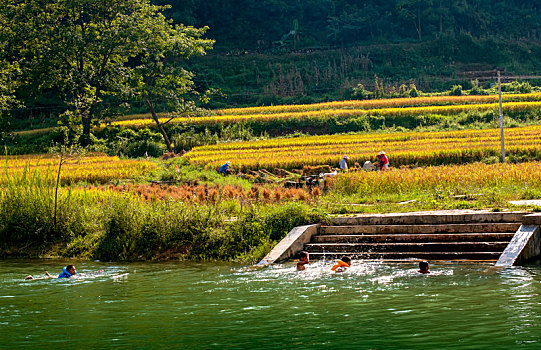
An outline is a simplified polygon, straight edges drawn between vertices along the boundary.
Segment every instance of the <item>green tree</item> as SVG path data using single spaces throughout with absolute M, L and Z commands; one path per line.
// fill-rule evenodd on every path
M 19 63 L 17 58 L 12 56 L 10 50 L 9 40 L 13 35 L 9 25 L 9 13 L 2 8 L 0 11 L 0 133 L 6 131 L 7 127 L 7 117 L 9 110 L 19 104 L 15 96 L 16 88 L 21 84 L 20 76 Z
M 147 0 L 6 0 L 6 6 L 12 14 L 12 28 L 18 35 L 11 39 L 24 42 L 22 53 L 26 59 L 24 68 L 32 72 L 32 79 L 40 89 L 57 89 L 72 107 L 68 113 L 71 123 L 82 126 L 81 144 L 89 144 L 91 128 L 105 116 L 103 100 L 108 96 L 123 96 L 130 87 L 133 65 L 148 55 L 147 51 L 155 46 L 156 39 L 168 34 L 171 29 L 171 24 L 162 13 L 164 7 L 153 5 Z M 190 36 L 184 36 L 186 41 L 192 40 Z
M 419 41 L 423 40 L 422 39 L 423 33 L 423 19 L 427 16 L 427 12 L 432 8 L 432 0 L 399 0 L 396 5 L 398 17 L 402 18 L 407 21 L 411 21 L 414 25 Z
M 199 95 L 194 89 L 193 74 L 182 67 L 181 61 L 191 57 L 204 55 L 206 51 L 212 48 L 213 41 L 208 39 L 201 39 L 207 28 L 198 29 L 181 25 L 175 26 L 166 21 L 149 23 L 149 37 L 144 52 L 141 56 L 139 62 L 131 71 L 132 82 L 129 96 L 143 101 L 148 107 L 152 117 L 165 140 L 169 153 L 173 150 L 170 140 L 163 126 L 179 115 L 188 115 L 198 110 L 193 102 Z M 160 122 L 156 109 L 156 103 L 166 104 L 173 115 L 165 122 Z

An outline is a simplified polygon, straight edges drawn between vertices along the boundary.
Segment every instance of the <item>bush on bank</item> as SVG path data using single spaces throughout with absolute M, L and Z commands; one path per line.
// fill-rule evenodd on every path
M 54 188 L 43 184 L 32 183 L 26 186 L 9 186 L 0 191 L 0 256 L 41 256 L 45 255 L 88 258 L 113 261 L 164 259 L 205 259 L 238 260 L 254 262 L 263 257 L 270 250 L 273 242 L 283 238 L 294 226 L 324 221 L 325 215 L 302 203 L 290 202 L 283 205 L 249 206 L 240 207 L 236 202 L 231 203 L 225 202 L 215 205 L 198 205 L 168 200 L 164 201 L 145 201 L 138 196 L 111 192 L 76 190 L 62 190 L 59 196 L 56 226 L 54 222 Z

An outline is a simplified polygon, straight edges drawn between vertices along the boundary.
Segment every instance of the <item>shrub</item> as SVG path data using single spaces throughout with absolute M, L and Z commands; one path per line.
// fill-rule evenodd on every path
M 129 157 L 141 157 L 145 156 L 154 157 L 158 157 L 162 155 L 166 151 L 166 147 L 164 144 L 149 140 L 144 140 L 140 141 L 129 142 L 119 149 L 119 152 Z
M 451 90 L 450 89 L 449 95 L 454 96 L 459 96 L 463 95 L 462 85 L 454 85 Z
M 420 95 L 419 92 L 414 84 L 411 84 L 410 87 L 410 89 L 408 93 L 410 97 L 418 97 Z
M 374 97 L 374 93 L 370 91 L 366 90 L 363 84 L 358 84 L 357 86 L 352 88 L 351 97 L 362 100 L 365 99 L 369 99 Z

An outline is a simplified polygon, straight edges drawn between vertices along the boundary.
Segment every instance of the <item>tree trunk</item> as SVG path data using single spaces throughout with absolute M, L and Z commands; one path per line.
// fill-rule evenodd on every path
M 420 5 L 417 10 L 418 10 L 417 16 L 417 20 L 418 20 L 416 25 L 416 29 L 418 33 L 418 37 L 419 41 L 422 41 L 422 35 L 421 20 L 421 16 Z
M 158 127 L 160 132 L 164 138 L 168 151 L 169 152 L 173 152 L 172 147 L 170 141 L 166 132 L 159 120 L 152 103 L 150 100 L 146 100 L 146 102 L 150 110 L 153 119 L 156 123 Z
M 442 4 L 442 0 L 440 0 L 439 3 L 439 31 L 441 35 L 443 32 L 443 13 Z
M 79 140 L 81 145 L 86 147 L 90 144 L 90 140 L 91 122 L 91 115 L 86 115 L 88 116 L 83 116 L 82 119 L 83 132 Z

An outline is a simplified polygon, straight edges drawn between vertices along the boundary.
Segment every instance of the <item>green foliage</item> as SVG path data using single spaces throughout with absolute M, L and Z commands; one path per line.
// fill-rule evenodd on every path
M 147 140 L 138 141 L 130 142 L 123 147 L 118 150 L 120 154 L 123 154 L 129 157 L 137 158 L 138 157 L 158 157 L 162 155 L 166 151 L 166 147 L 163 143 Z
M 450 89 L 449 95 L 454 96 L 459 96 L 463 95 L 462 85 L 454 85 L 451 90 Z
M 178 134 L 174 134 L 171 139 L 173 145 L 173 150 L 177 153 L 182 153 L 183 151 L 187 151 L 197 146 L 204 145 L 209 145 L 218 143 L 219 138 L 217 134 L 212 132 L 207 128 L 202 132 L 196 132 L 192 127 L 188 131 Z
M 501 2 L 425 1 L 409 0 L 369 1 L 358 2 L 345 0 L 325 0 L 296 2 L 266 1 L 261 4 L 246 0 L 215 0 L 186 2 L 181 0 L 154 0 L 159 4 L 172 4 L 168 12 L 177 22 L 198 26 L 213 23 L 211 30 L 212 37 L 219 43 L 219 49 L 231 55 L 242 55 L 247 50 L 255 50 L 262 51 L 275 49 L 288 50 L 311 49 L 315 47 L 348 46 L 372 42 L 397 42 L 426 40 L 445 35 L 467 33 L 475 37 L 486 36 L 500 36 L 539 39 L 538 30 L 540 11 L 535 3 L 516 0 Z M 451 42 L 441 48 L 448 57 L 455 50 Z M 482 50 L 471 51 L 471 55 L 483 55 Z
M 413 84 L 411 84 L 410 87 L 410 89 L 408 93 L 409 97 L 418 97 L 420 94 L 417 89 L 415 85 Z
M 363 100 L 364 99 L 368 99 L 372 98 L 375 94 L 370 91 L 366 90 L 363 84 L 357 84 L 357 86 L 353 88 L 352 89 L 351 97 L 357 99 Z
M 84 192 L 73 196 L 67 190 L 61 195 L 57 229 L 54 228 L 52 214 L 54 202 L 54 181 L 27 174 L 11 184 L 0 193 L 0 255 L 24 246 L 25 250 L 16 250 L 21 254 L 29 256 L 53 250 L 65 256 L 89 257 L 102 260 L 142 260 L 173 256 L 191 259 L 230 259 L 255 261 L 270 250 L 272 241 L 279 240 L 295 226 L 320 222 L 326 220 L 325 214 L 300 203 L 288 203 L 284 205 L 255 207 L 231 206 L 226 202 L 211 206 L 196 205 L 173 201 L 146 202 L 134 195 L 119 194 L 112 192 L 96 197 Z M 235 217 L 226 224 L 223 215 L 229 215 Z
M 524 82 L 515 81 L 506 84 L 502 84 L 502 91 L 505 92 L 525 93 L 529 93 L 533 91 L 533 89 L 531 85 L 527 82 Z
M 489 94 L 479 86 L 479 82 L 476 78 L 476 80 L 473 80 L 469 83 L 471 84 L 471 88 L 469 92 L 470 95 L 482 95 Z
M 57 222 L 55 227 L 54 198 L 55 173 L 51 172 L 43 174 L 27 170 L 19 176 L 9 175 L 9 184 L 0 190 L 0 244 L 14 246 L 39 247 L 43 248 L 62 241 L 72 236 L 83 234 L 86 220 L 84 209 L 78 201 L 72 198 L 69 190 L 63 190 L 59 194 Z
M 7 57 L 26 57 L 19 62 L 28 86 L 26 92 L 30 100 L 45 91 L 55 90 L 68 107 L 61 118 L 71 125 L 82 125 L 81 143 L 87 144 L 91 142 L 90 128 L 106 116 L 111 116 L 122 104 L 116 99 L 136 96 L 152 104 L 155 99 L 171 99 L 178 101 L 182 94 L 191 88 L 192 75 L 178 64 L 178 60 L 201 54 L 211 46 L 212 40 L 200 39 L 205 30 L 182 26 L 175 26 L 162 15 L 164 8 L 150 4 L 149 0 L 104 1 L 100 0 L 58 1 L 48 0 L 44 1 L 28 0 L 21 1 L 7 0 L 0 12 L 0 21 L 7 27 L 0 33 L 0 62 L 2 62 L 1 47 L 6 46 L 12 55 Z M 0 97 L 3 85 L 0 78 Z M 0 74 L 5 71 L 0 63 Z M 12 35 L 1 35 L 5 32 Z
M 310 224 L 318 222 L 326 222 L 326 215 L 321 211 L 316 211 L 301 203 L 295 203 L 291 202 L 280 206 L 269 206 L 260 208 L 254 207 L 250 207 L 243 211 L 237 221 L 231 224 L 227 231 L 229 232 L 229 238 L 226 251 L 235 253 L 231 257 L 238 259 L 236 260 L 249 258 L 254 262 L 263 257 L 269 251 L 260 247 L 270 247 L 270 242 L 280 240 L 295 226 Z

